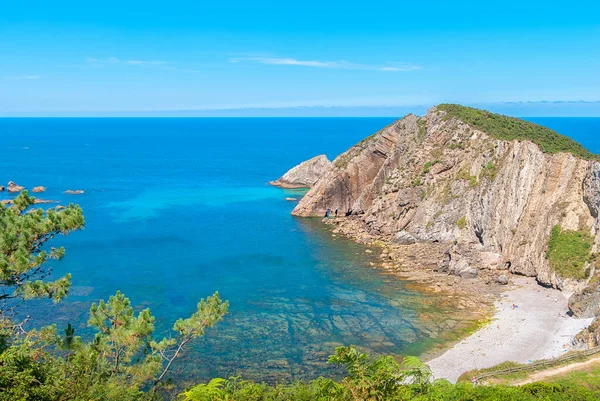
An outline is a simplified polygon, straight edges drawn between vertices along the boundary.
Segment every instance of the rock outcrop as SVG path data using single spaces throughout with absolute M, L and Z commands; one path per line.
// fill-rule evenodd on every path
M 287 188 L 310 188 L 326 173 L 332 168 L 332 164 L 325 155 L 319 155 L 292 168 L 281 177 L 275 181 L 270 182 L 271 185 Z
M 7 191 L 10 193 L 15 193 L 23 191 L 25 189 L 24 187 L 19 185 L 12 181 L 9 181 L 7 187 Z
M 46 191 L 46 187 L 42 186 L 37 186 L 32 189 L 32 192 L 37 193 L 45 192 Z
M 475 277 L 479 269 L 500 270 L 536 277 L 539 283 L 578 292 L 587 285 L 586 281 L 562 276 L 553 269 L 547 257 L 549 240 L 554 226 L 589 233 L 593 239 L 591 253 L 597 252 L 600 244 L 600 164 L 595 156 L 586 157 L 583 148 L 576 148 L 580 153 L 550 151 L 531 141 L 500 139 L 448 113 L 441 106 L 432 108 L 421 118 L 410 114 L 360 142 L 336 158 L 292 211 L 295 216 L 323 216 L 328 208 L 351 212 L 350 220 L 370 235 L 409 247 L 416 242 L 448 244 L 448 250 L 437 269 L 465 277 Z
M 0 186 L 0 192 L 2 192 L 6 189 L 5 188 L 4 186 Z

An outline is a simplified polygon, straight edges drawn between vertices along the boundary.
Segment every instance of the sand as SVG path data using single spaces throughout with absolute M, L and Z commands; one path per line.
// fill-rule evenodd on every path
M 570 340 L 579 332 L 589 325 L 594 319 L 578 319 L 568 316 L 568 295 L 554 289 L 548 289 L 537 285 L 534 279 L 519 277 L 514 279 L 510 289 L 502 295 L 502 299 L 495 303 L 496 310 L 493 321 L 462 341 L 456 344 L 442 355 L 427 362 L 431 368 L 436 379 L 444 378 L 454 383 L 462 373 L 474 369 L 490 367 L 506 361 L 512 361 L 520 363 L 528 363 L 535 360 L 553 358 L 570 350 Z M 513 308 L 514 303 L 517 307 Z

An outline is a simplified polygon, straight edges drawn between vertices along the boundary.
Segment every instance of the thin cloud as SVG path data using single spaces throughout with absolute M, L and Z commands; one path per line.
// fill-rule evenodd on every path
M 23 76 L 16 76 L 8 77 L 9 79 L 18 80 L 35 80 L 40 79 L 40 76 L 36 75 L 25 75 Z
M 306 67 L 335 69 L 358 70 L 365 70 L 389 72 L 402 72 L 415 71 L 423 68 L 414 64 L 403 62 L 388 62 L 380 65 L 372 64 L 368 64 L 354 63 L 342 60 L 338 61 L 303 60 L 289 58 L 267 57 L 235 57 L 228 60 L 231 63 L 241 63 L 245 62 L 272 65 L 302 66 Z
M 139 65 L 165 65 L 169 63 L 167 61 L 155 60 L 121 60 L 117 58 L 113 57 L 108 58 L 104 59 L 100 59 L 92 57 L 88 57 L 84 60 L 88 63 L 99 64 L 116 64 Z

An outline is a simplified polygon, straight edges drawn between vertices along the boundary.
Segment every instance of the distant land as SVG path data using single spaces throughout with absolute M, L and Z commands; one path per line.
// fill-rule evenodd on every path
M 422 115 L 434 104 L 420 104 L 418 105 L 406 105 L 326 106 L 313 105 L 309 106 L 285 107 L 258 107 L 166 110 L 143 110 L 73 111 L 53 110 L 30 112 L 6 111 L 0 110 L 0 117 L 400 117 L 410 113 Z M 516 117 L 600 117 L 600 101 L 523 101 L 521 102 L 474 103 L 466 103 L 468 106 L 487 109 L 493 112 Z

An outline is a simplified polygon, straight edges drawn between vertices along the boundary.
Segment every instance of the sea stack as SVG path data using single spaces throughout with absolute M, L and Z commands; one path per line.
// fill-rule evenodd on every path
M 292 168 L 281 177 L 275 181 L 271 181 L 270 184 L 284 188 L 310 188 L 325 174 L 332 168 L 332 164 L 325 155 L 319 155 Z

